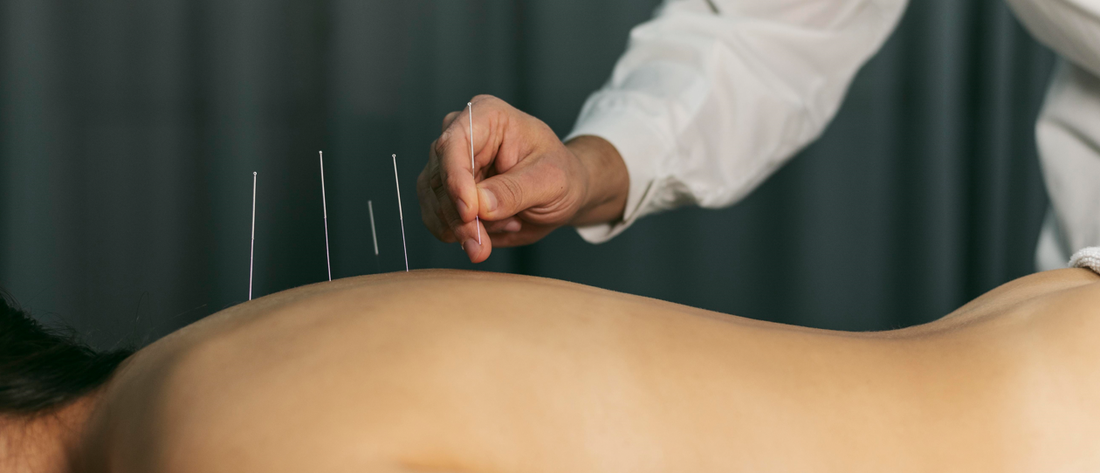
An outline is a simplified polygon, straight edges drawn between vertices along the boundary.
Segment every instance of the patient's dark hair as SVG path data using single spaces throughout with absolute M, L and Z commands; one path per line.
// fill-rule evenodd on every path
M 63 406 L 94 390 L 106 382 L 122 361 L 132 354 L 132 350 L 119 350 L 101 353 L 80 342 L 68 331 L 47 329 L 18 308 L 4 292 L 0 289 L 0 415 L 32 415 Z

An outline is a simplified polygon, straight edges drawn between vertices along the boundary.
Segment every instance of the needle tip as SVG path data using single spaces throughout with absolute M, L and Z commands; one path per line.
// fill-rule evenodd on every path
M 252 173 L 255 175 L 253 176 L 257 176 L 257 172 Z

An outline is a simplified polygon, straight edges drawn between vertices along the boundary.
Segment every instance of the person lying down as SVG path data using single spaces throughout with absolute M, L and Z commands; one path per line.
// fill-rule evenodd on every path
M 443 472 L 1018 471 L 1100 471 L 1100 276 L 1086 269 L 1068 269 L 1029 276 L 1002 286 L 931 324 L 882 333 L 843 333 L 767 323 L 553 280 L 507 275 L 434 270 L 347 279 L 290 290 L 227 309 L 170 335 L 133 354 L 97 354 L 44 334 L 22 314 L 5 305 L 0 330 L 0 409 L 0 472 Z

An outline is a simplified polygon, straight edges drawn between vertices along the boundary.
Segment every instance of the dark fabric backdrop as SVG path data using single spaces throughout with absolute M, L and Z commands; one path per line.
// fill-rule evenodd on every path
M 567 134 L 586 96 L 606 80 L 632 26 L 650 17 L 657 0 L 400 0 L 185 0 L 69 2 L 58 0 L 0 0 L 0 284 L 42 320 L 69 322 L 100 346 L 144 343 L 247 298 L 252 171 L 259 171 L 255 290 L 259 296 L 326 278 L 318 150 L 326 150 L 326 174 L 334 277 L 346 277 L 375 272 L 366 201 L 374 200 L 384 271 L 403 269 L 390 153 L 399 154 L 410 263 L 415 268 L 471 268 L 458 246 L 435 242 L 418 218 L 415 182 L 444 113 L 462 108 L 475 93 L 492 93 L 547 121 L 560 134 Z M 1000 0 L 914 0 L 898 31 L 858 77 L 840 114 L 822 138 L 743 203 L 722 211 L 686 209 L 646 219 L 622 237 L 602 246 L 589 246 L 567 229 L 532 247 L 496 252 L 483 269 L 553 277 L 755 318 L 834 329 L 869 330 L 907 326 L 937 318 L 992 287 L 1033 271 L 1033 250 L 1046 204 L 1032 131 L 1055 57 L 1027 36 Z

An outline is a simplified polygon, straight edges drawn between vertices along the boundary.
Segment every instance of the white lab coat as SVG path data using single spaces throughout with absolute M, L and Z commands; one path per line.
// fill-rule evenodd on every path
M 712 208 L 731 205 L 749 193 L 796 153 L 819 136 L 836 113 L 856 72 L 883 45 L 905 9 L 907 0 L 712 0 L 720 12 L 716 15 L 706 0 L 665 0 L 654 19 L 633 29 L 628 49 L 615 68 L 609 83 L 589 98 L 570 137 L 589 134 L 607 139 L 622 155 L 630 174 L 630 187 L 623 222 L 579 228 L 580 236 L 593 243 L 610 240 L 642 216 L 688 204 Z M 1065 265 L 1074 250 L 1100 244 L 1100 80 L 1100 0 L 1007 0 L 1034 35 L 1070 60 L 1056 75 L 1036 132 L 1053 208 L 1038 251 L 1041 269 Z

